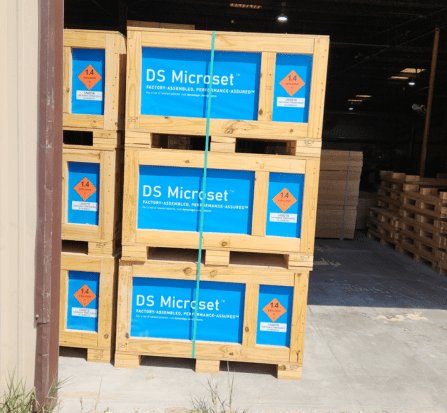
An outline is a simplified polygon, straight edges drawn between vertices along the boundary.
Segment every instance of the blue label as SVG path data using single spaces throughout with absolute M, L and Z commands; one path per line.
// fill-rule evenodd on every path
M 203 169 L 156 166 L 140 166 L 138 201 L 138 228 L 177 231 L 199 231 L 200 205 L 202 194 Z M 254 184 L 255 174 L 250 171 L 237 171 L 208 169 L 207 176 L 204 228 L 204 232 L 247 234 L 251 234 Z
M 151 48 L 142 48 L 142 60 L 141 115 L 147 115 L 206 118 L 208 85 L 210 84 L 209 70 L 211 55 L 211 51 Z M 261 57 L 261 53 L 225 52 L 215 52 L 214 59 L 212 90 L 211 117 L 217 119 L 257 120 Z
M 95 163 L 68 162 L 68 223 L 81 224 L 98 225 L 99 219 L 99 203 L 100 181 L 100 165 Z
M 80 49 L 72 48 L 72 104 L 71 113 L 76 114 L 104 115 L 105 68 L 105 49 Z M 84 79 L 84 83 L 80 78 Z
M 98 312 L 99 290 L 99 273 L 91 272 L 69 271 L 68 278 L 68 295 L 67 318 L 67 329 L 89 331 L 97 332 L 98 328 Z
M 266 236 L 276 236 L 300 238 L 301 228 L 302 207 L 303 197 L 304 175 L 297 174 L 270 173 L 268 197 Z
M 131 337 L 143 337 L 193 340 L 193 322 L 196 303 L 196 281 L 158 279 L 150 278 L 133 278 L 131 325 Z M 244 308 L 245 285 L 234 283 L 208 282 L 201 282 L 199 295 L 196 340 L 237 343 L 242 343 L 242 331 Z
M 256 343 L 263 345 L 290 346 L 290 334 L 293 298 L 293 287 L 262 285 L 261 284 L 259 294 L 257 332 Z
M 311 82 L 312 62 L 312 55 L 277 54 L 276 58 L 274 98 L 272 121 L 306 123 L 308 122 L 309 102 Z

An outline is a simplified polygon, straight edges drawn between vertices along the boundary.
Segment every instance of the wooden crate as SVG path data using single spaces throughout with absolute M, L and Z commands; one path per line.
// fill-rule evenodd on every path
M 302 370 L 309 271 L 305 270 L 298 272 L 290 271 L 280 256 L 248 253 L 233 253 L 230 265 L 226 267 L 203 265 L 201 272 L 201 297 L 206 297 L 203 288 L 212 288 L 222 283 L 244 291 L 240 299 L 243 305 L 236 328 L 239 335 L 237 342 L 220 342 L 204 340 L 196 342 L 196 372 L 218 373 L 220 360 L 277 364 L 278 378 L 289 379 L 300 379 Z M 169 287 L 177 287 L 188 280 L 195 285 L 197 269 L 197 251 L 162 249 L 156 248 L 144 264 L 121 260 L 119 281 L 117 332 L 117 344 L 115 356 L 115 367 L 138 368 L 142 356 L 155 356 L 192 358 L 192 341 L 188 339 L 167 339 L 168 324 L 161 329 L 160 338 L 156 332 L 150 339 L 139 334 L 140 327 L 132 327 L 132 306 L 141 286 L 145 283 L 155 283 L 156 279 L 169 280 Z M 260 291 L 273 291 L 279 287 L 290 287 L 290 303 L 285 314 L 290 323 L 286 327 L 290 333 L 290 342 L 282 341 L 288 345 L 262 345 L 256 343 L 263 340 L 264 328 L 257 330 L 262 318 L 258 319 L 258 312 L 262 310 L 260 296 Z M 157 302 L 157 292 L 151 290 L 154 295 L 153 300 Z M 286 302 L 278 296 L 281 305 Z M 220 311 L 226 311 L 223 303 Z M 142 327 L 148 328 L 147 320 Z M 191 317 L 188 309 L 185 316 Z M 198 332 L 201 327 L 201 322 L 198 322 Z M 212 296 L 217 300 L 222 297 Z
M 281 156 L 238 153 L 210 152 L 208 158 L 208 170 L 249 171 L 254 173 L 255 180 L 252 198 L 252 225 L 248 234 L 204 232 L 203 245 L 207 255 L 206 262 L 210 264 L 228 265 L 230 251 L 244 251 L 287 254 L 290 268 L 301 267 L 312 269 L 313 262 L 316 206 L 318 189 L 319 157 L 311 157 Z M 195 231 L 174 231 L 158 229 L 138 229 L 138 198 L 141 185 L 139 172 L 141 166 L 164 166 L 190 168 L 204 168 L 204 152 L 147 148 L 134 148 L 126 147 L 125 158 L 124 208 L 123 223 L 123 257 L 134 260 L 147 260 L 149 247 L 197 248 L 199 244 L 199 233 Z M 301 237 L 266 236 L 269 196 L 268 192 L 271 173 L 304 174 L 304 186 L 301 216 Z
M 125 92 L 126 62 L 126 38 L 118 32 L 64 29 L 64 69 L 63 128 L 94 129 L 102 129 L 108 131 L 124 130 Z M 92 70 L 89 66 L 93 67 L 95 77 L 97 72 L 101 78 L 98 84 L 78 85 L 81 90 L 74 89 L 73 85 L 84 70 Z M 75 60 L 77 64 L 73 65 L 73 53 L 85 53 L 85 50 L 93 50 L 98 54 L 104 51 L 104 57 L 100 56 L 101 68 L 92 58 L 84 57 Z M 78 92 L 86 102 L 92 102 L 92 98 L 97 102 L 102 100 L 103 105 L 97 104 L 93 107 L 91 103 L 86 106 L 84 102 L 79 103 L 75 98 L 76 105 L 73 109 L 73 94 Z M 98 88 L 97 94 L 92 96 L 92 89 Z M 96 70 L 95 66 L 102 72 L 103 76 Z M 98 95 L 102 91 L 102 96 Z
M 59 342 L 60 346 L 83 348 L 87 348 L 87 361 L 102 362 L 110 363 L 115 344 L 116 318 L 116 300 L 119 256 L 109 257 L 90 256 L 80 249 L 71 248 L 71 252 L 63 252 L 61 256 L 61 278 L 60 325 Z M 80 301 L 73 295 L 81 290 Z M 92 291 L 95 297 L 91 296 Z
M 254 79 L 255 83 L 259 82 L 259 101 L 257 105 L 257 120 L 210 119 L 210 135 L 217 137 L 235 137 L 251 139 L 264 139 L 296 141 L 308 138 L 321 139 L 324 101 L 329 43 L 328 36 L 311 36 L 301 35 L 216 32 L 215 43 L 215 52 L 250 52 L 261 53 L 259 78 Z M 206 119 L 202 117 L 187 117 L 168 115 L 143 115 L 141 110 L 142 72 L 142 58 L 143 48 L 164 48 L 211 51 L 212 33 L 208 31 L 174 30 L 144 27 L 134 22 L 128 22 L 128 44 L 126 110 L 126 138 L 141 137 L 141 132 L 150 133 L 166 133 L 190 135 L 205 135 Z M 311 83 L 309 101 L 304 104 L 308 106 L 308 122 L 301 123 L 290 120 L 276 122 L 272 121 L 274 106 L 276 54 L 312 55 Z
M 109 256 L 114 254 L 119 246 L 121 237 L 122 207 L 123 149 L 109 150 L 68 148 L 64 147 L 63 151 L 62 214 L 62 240 L 80 241 L 88 244 L 88 253 L 94 255 L 104 255 Z M 74 188 L 88 183 L 85 178 L 93 185 L 94 189 L 82 197 Z M 88 209 L 92 214 L 81 213 Z M 84 198 L 90 193 L 90 197 Z

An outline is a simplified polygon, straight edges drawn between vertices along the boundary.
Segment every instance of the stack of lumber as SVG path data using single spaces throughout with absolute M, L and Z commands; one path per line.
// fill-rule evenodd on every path
M 317 216 L 316 227 L 316 237 L 349 239 L 353 238 L 356 225 L 357 207 L 358 206 L 360 178 L 363 162 L 363 152 L 328 150 L 322 150 L 321 158 Z
M 218 373 L 221 360 L 276 364 L 278 379 L 301 379 L 308 282 L 313 263 L 323 113 L 329 41 L 326 36 L 313 36 L 216 32 L 215 54 L 224 58 L 215 62 L 216 78 L 223 84 L 213 92 L 211 115 L 206 195 L 201 193 L 207 131 L 206 106 L 208 60 L 211 56 L 212 32 L 154 28 L 138 22 L 130 22 L 128 28 L 125 164 L 122 252 L 119 273 L 115 367 L 137 368 L 143 356 L 196 358 L 196 372 Z M 193 354 L 193 317 L 196 306 L 200 309 L 197 321 L 197 342 Z M 199 222 L 201 200 L 205 196 L 203 236 L 200 241 Z M 196 303 L 196 279 L 200 262 L 200 301 Z M 202 256 L 198 256 L 199 241 L 202 245 Z
M 378 207 L 370 208 L 370 218 L 368 222 L 368 237 L 379 240 L 383 244 L 393 246 L 397 251 L 410 255 L 417 261 L 429 262 L 433 269 L 441 273 L 445 272 L 447 265 L 446 257 L 447 235 L 447 191 L 447 179 L 435 178 L 425 178 L 387 171 L 381 171 L 382 180 L 378 194 Z
M 359 198 L 357 210 L 356 230 L 363 230 L 367 229 L 367 223 L 369 216 L 369 208 L 377 206 L 377 193 L 363 191 L 359 191 Z
M 126 38 L 117 32 L 77 30 L 64 30 L 64 87 L 63 128 L 62 237 L 60 314 L 60 327 L 59 342 L 61 346 L 87 348 L 87 361 L 110 362 L 114 351 L 118 266 L 121 248 L 124 123 L 126 59 Z

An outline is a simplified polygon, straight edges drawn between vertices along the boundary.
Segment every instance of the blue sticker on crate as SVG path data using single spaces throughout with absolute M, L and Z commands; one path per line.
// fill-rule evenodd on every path
M 104 111 L 105 72 L 105 49 L 80 49 L 72 48 L 72 102 L 71 113 L 78 114 L 103 115 Z
M 67 223 L 80 224 L 98 225 L 99 219 L 99 203 L 100 181 L 100 165 L 96 163 L 69 162 L 68 165 L 68 218 Z
M 196 303 L 195 296 L 196 281 L 143 278 L 134 277 L 133 281 L 131 323 L 131 336 L 170 339 L 178 339 L 193 340 L 193 322 Z M 203 281 L 200 285 L 198 308 L 196 339 L 204 341 L 242 343 L 242 332 L 244 308 L 245 285 L 236 283 L 209 282 Z
M 312 63 L 312 55 L 281 54 L 277 54 L 276 59 L 275 75 L 274 100 L 272 120 L 279 122 L 289 122 L 308 123 L 309 102 L 311 81 Z
M 73 271 L 69 271 L 68 276 L 68 294 L 67 317 L 67 329 L 74 330 L 90 331 L 97 332 L 98 328 L 98 312 L 99 290 L 99 273 L 91 272 Z
M 203 196 L 202 191 L 203 169 L 193 168 L 155 166 L 140 166 L 138 198 L 138 229 L 148 229 L 178 231 L 199 231 L 200 203 Z M 204 232 L 247 234 L 251 234 L 254 185 L 255 175 L 252 171 L 240 171 L 208 169 L 207 179 L 204 226 Z
M 143 47 L 142 58 L 141 115 L 147 115 L 204 118 L 207 112 L 207 97 L 208 87 L 210 83 L 209 70 L 211 55 L 211 51 L 153 48 Z M 257 120 L 261 58 L 261 53 L 229 52 L 219 52 L 215 52 L 212 85 L 211 118 L 218 119 Z
M 302 211 L 303 195 L 304 175 L 298 174 L 270 173 L 268 196 L 266 236 L 276 236 L 300 238 L 301 234 L 301 225 Z
M 258 314 L 256 344 L 267 345 L 290 346 L 290 335 L 293 295 L 293 287 L 261 285 L 259 291 Z

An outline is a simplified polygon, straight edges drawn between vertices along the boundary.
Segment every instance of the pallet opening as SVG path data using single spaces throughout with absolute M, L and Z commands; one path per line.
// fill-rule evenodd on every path
M 186 262 L 194 264 L 197 264 L 198 260 L 198 249 L 181 249 L 173 248 L 153 247 L 149 247 L 147 253 L 147 259 L 153 261 L 167 261 Z M 205 251 L 202 251 L 201 261 L 203 265 L 205 261 Z
M 78 241 L 66 240 L 62 240 L 62 252 L 65 253 L 72 253 L 88 255 L 88 242 Z
M 211 151 L 219 151 L 253 154 L 266 154 L 291 155 L 291 145 L 292 141 L 268 141 L 252 139 L 234 138 L 233 144 L 229 143 L 225 143 L 225 149 L 219 146 L 223 143 L 215 141 L 210 136 L 209 141 L 209 147 Z M 160 149 L 194 150 L 201 151 L 205 151 L 205 142 L 206 136 L 199 135 L 195 136 L 191 136 L 155 133 L 152 136 L 152 147 Z
M 89 131 L 81 131 L 63 130 L 63 144 L 70 145 L 93 146 L 93 132 Z
M 235 251 L 230 253 L 230 265 L 238 265 L 242 266 L 245 265 L 253 267 L 259 266 L 266 267 L 275 267 L 287 269 L 288 268 L 286 258 L 283 254 L 270 254 L 247 252 L 239 252 Z

